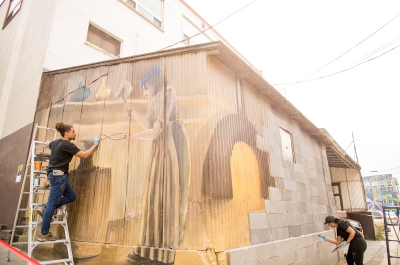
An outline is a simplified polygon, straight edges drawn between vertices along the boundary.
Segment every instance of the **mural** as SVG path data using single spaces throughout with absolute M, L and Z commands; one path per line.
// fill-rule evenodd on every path
M 249 217 L 250 212 L 265 212 L 265 201 L 269 196 L 269 187 L 276 187 L 276 180 L 271 174 L 269 151 L 260 146 L 259 140 L 268 126 L 268 119 L 260 95 L 219 62 L 202 53 L 184 55 L 104 66 L 44 76 L 35 121 L 44 126 L 53 127 L 58 122 L 72 124 L 77 132 L 76 143 L 82 150 L 90 146 L 93 135 L 98 135 L 101 140 L 98 151 L 86 161 L 75 158 L 71 161 L 70 184 L 77 193 L 77 200 L 69 206 L 69 227 L 76 264 L 121 264 L 184 264 L 185 256 L 179 251 L 184 249 L 211 251 L 207 257 L 191 257 L 190 260 L 215 260 L 216 253 L 227 249 L 251 245 Z M 57 255 L 66 254 L 63 246 L 56 245 Z M 38 246 L 33 255 L 42 258 L 43 250 Z M 51 137 L 47 135 L 38 135 L 43 140 Z
M 386 175 L 369 176 L 363 177 L 363 181 L 365 190 L 367 206 L 368 210 L 375 210 L 382 211 L 382 206 L 398 206 L 397 191 L 396 183 L 391 174 L 384 174 Z

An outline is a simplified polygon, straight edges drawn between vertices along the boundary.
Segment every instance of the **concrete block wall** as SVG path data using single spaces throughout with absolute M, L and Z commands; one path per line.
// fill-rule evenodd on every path
M 324 231 L 329 228 L 323 224 L 326 215 L 336 214 L 336 209 L 330 179 L 331 178 L 327 159 L 325 146 L 317 141 L 296 122 L 278 108 L 271 106 L 266 109 L 268 122 L 262 129 L 263 147 L 270 153 L 270 161 L 271 175 L 276 179 L 276 187 L 269 187 L 269 198 L 265 202 L 265 215 L 249 214 L 252 239 L 252 244 L 265 243 Z M 281 128 L 291 133 L 294 150 L 294 161 L 284 160 L 282 153 L 282 145 L 280 135 Z M 264 227 L 256 226 L 255 220 L 262 217 L 267 220 L 262 222 Z
M 333 229 L 319 233 L 314 233 L 306 235 L 277 241 L 269 243 L 260 244 L 253 246 L 228 250 L 228 265 L 261 265 L 265 264 L 296 265 L 307 265 L 311 264 L 326 265 L 336 264 L 340 259 L 344 259 L 343 250 L 332 253 L 331 252 L 336 246 L 330 243 L 324 241 L 317 235 L 325 235 L 330 238 L 334 238 L 335 237 Z M 252 215 L 253 224 L 264 226 L 264 223 L 262 213 Z

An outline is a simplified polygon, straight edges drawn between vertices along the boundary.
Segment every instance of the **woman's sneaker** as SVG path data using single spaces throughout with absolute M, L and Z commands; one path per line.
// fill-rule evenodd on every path
M 45 235 L 41 234 L 40 234 L 37 239 L 40 242 L 51 241 L 55 241 L 59 239 L 55 236 L 51 234 L 53 233 L 50 232 Z

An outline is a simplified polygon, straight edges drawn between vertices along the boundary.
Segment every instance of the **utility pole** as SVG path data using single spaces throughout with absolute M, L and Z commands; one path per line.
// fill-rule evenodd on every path
M 355 156 L 358 164 L 359 164 L 358 157 L 356 149 L 355 141 L 354 140 L 354 135 L 352 131 L 352 135 L 354 146 Z

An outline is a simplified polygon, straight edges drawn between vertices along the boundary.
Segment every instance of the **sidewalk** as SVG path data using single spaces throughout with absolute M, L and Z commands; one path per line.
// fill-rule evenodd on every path
M 375 241 L 367 240 L 368 247 L 364 255 L 364 265 L 388 265 L 387 256 L 386 245 L 386 241 Z M 27 262 L 24 261 L 19 257 L 11 253 L 10 262 L 6 262 L 6 258 L 7 256 L 8 250 L 1 246 L 0 247 L 0 264 L 9 265 L 27 265 Z M 391 255 L 396 256 L 400 256 L 400 247 L 399 243 L 395 242 L 391 242 L 390 248 Z M 391 265 L 395 265 L 400 264 L 400 259 L 396 259 L 392 258 L 391 261 Z M 389 234 L 389 239 L 397 239 L 393 233 L 393 235 Z
M 387 250 L 386 245 L 386 241 L 367 241 L 368 246 L 364 258 L 364 265 L 388 265 Z M 389 248 L 391 256 L 400 256 L 400 244 L 397 242 L 389 242 Z M 394 240 L 398 240 L 396 234 L 393 232 L 389 232 L 389 239 Z M 395 265 L 400 264 L 400 259 L 391 258 L 391 265 Z

